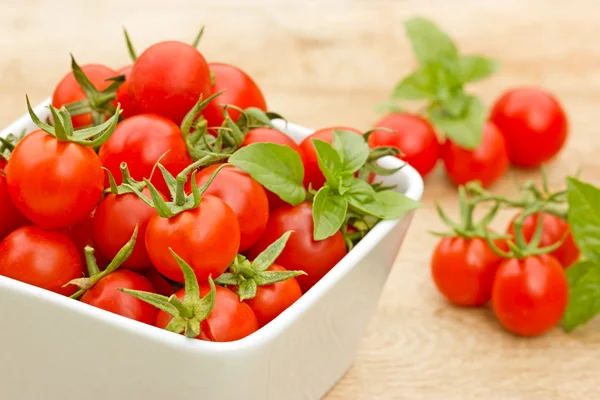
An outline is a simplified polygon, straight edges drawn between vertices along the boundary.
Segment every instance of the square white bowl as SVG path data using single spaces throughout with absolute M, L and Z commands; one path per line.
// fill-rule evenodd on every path
M 0 399 L 15 400 L 138 400 L 168 399 L 187 400 L 312 400 L 321 398 L 345 373 L 350 367 L 413 216 L 413 212 L 398 220 L 381 222 L 319 282 L 294 304 L 269 324 L 242 340 L 228 343 L 216 343 L 190 339 L 110 313 L 33 286 L 0 276 L 0 355 Z M 424 182 L 415 170 L 408 165 L 395 174 L 381 179 L 384 183 L 397 185 L 397 190 L 418 201 L 422 195 Z M 298 143 L 313 130 L 276 120 L 275 124 Z M 37 129 L 27 114 L 1 132 L 1 136 Z M 387 156 L 380 163 L 389 167 L 402 165 L 401 160 Z M 35 107 L 36 115 L 46 118 L 48 100 Z

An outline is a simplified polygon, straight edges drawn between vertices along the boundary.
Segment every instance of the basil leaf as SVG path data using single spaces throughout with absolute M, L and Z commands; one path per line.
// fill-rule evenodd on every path
M 414 17 L 405 21 L 405 29 L 417 58 L 422 65 L 432 62 L 436 62 L 442 55 L 453 59 L 457 59 L 458 53 L 456 46 L 448 35 L 443 32 L 429 20 L 421 17 Z
M 376 193 L 375 198 L 382 207 L 383 211 L 380 217 L 385 220 L 390 220 L 397 219 L 405 215 L 409 212 L 413 210 L 421 207 L 421 203 L 410 198 L 401 193 L 391 190 L 386 190 L 377 192 Z
M 578 264 L 566 270 L 567 275 L 572 274 L 578 275 L 576 279 L 570 278 L 574 283 L 570 288 L 569 299 L 568 306 L 562 321 L 564 328 L 568 333 L 577 327 L 586 323 L 600 313 L 600 263 L 596 262 L 585 261 L 585 265 L 581 266 L 571 273 L 572 268 L 578 267 Z M 580 273 L 585 270 L 583 274 Z
M 300 155 L 288 146 L 271 143 L 255 143 L 248 146 L 242 147 L 229 157 L 229 162 L 248 173 L 258 182 L 266 188 L 277 195 L 283 200 L 292 205 L 297 205 L 305 201 L 306 193 L 303 185 L 304 169 Z
M 369 146 L 363 137 L 357 133 L 343 130 L 334 130 L 332 144 L 334 149 L 337 151 L 341 161 L 343 173 L 344 172 L 354 173 L 363 167 L 369 156 L 370 151 Z
M 333 147 L 327 142 L 317 139 L 311 139 L 316 151 L 319 167 L 324 176 L 329 184 L 334 187 L 338 187 L 338 182 L 337 175 L 343 172 L 342 162 L 339 155 Z
M 600 259 L 600 189 L 576 179 L 569 177 L 567 181 L 568 219 L 575 241 L 585 257 L 592 259 Z
M 468 97 L 463 115 L 456 117 L 450 115 L 442 109 L 436 109 L 430 113 L 430 117 L 436 128 L 447 136 L 455 143 L 461 147 L 470 150 L 475 149 L 481 142 L 484 125 L 487 115 L 486 109 L 480 99 L 469 95 Z
M 595 268 L 598 262 L 591 260 L 583 260 L 585 261 L 580 261 L 565 270 L 565 273 L 569 283 L 570 287 L 574 286 L 588 273 L 590 269 Z
M 416 100 L 435 99 L 436 95 L 436 82 L 427 71 L 425 68 L 414 72 L 403 79 L 398 83 L 394 90 L 392 97 L 396 99 L 409 100 Z
M 316 194 L 313 201 L 313 215 L 314 231 L 313 235 L 315 240 L 323 240 L 335 234 L 341 227 L 345 220 L 348 206 L 348 202 L 346 198 L 332 192 L 326 184 Z
M 459 64 L 461 79 L 463 83 L 478 81 L 493 75 L 500 68 L 500 63 L 496 60 L 474 55 L 469 55 L 460 57 Z
M 383 207 L 377 200 L 375 190 L 365 181 L 355 178 L 345 194 L 348 199 L 350 204 L 364 214 L 380 217 L 384 211 Z

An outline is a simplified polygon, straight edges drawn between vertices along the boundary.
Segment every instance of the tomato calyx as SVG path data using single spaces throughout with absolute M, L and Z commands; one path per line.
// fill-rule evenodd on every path
M 201 322 L 205 320 L 211 313 L 214 307 L 216 298 L 216 289 L 215 284 L 211 277 L 207 278 L 210 286 L 210 292 L 201 298 L 198 281 L 194 272 L 190 266 L 171 249 L 169 249 L 172 255 L 176 260 L 183 273 L 185 281 L 185 293 L 183 301 L 179 300 L 175 294 L 168 297 L 157 294 L 121 288 L 117 289 L 125 293 L 131 295 L 156 307 L 170 314 L 173 318 L 165 328 L 165 330 L 179 334 L 183 332 L 186 337 L 191 338 L 195 338 L 201 333 Z
M 306 275 L 305 271 L 267 271 L 268 268 L 272 266 L 284 249 L 290 236 L 293 231 L 288 231 L 277 240 L 270 245 L 251 262 L 241 255 L 238 255 L 228 271 L 219 276 L 215 281 L 219 285 L 227 286 L 232 285 L 238 288 L 237 292 L 241 301 L 254 298 L 258 287 L 284 281 L 302 275 Z
M 123 161 L 120 165 L 120 170 L 122 178 L 122 182 L 121 185 L 117 185 L 113 175 L 108 169 L 102 167 L 107 174 L 109 182 L 109 188 L 105 190 L 115 195 L 120 195 L 128 193 L 134 193 L 134 188 L 140 192 L 146 187 L 146 183 L 144 182 L 137 181 L 131 177 L 127 164 Z
M 137 59 L 137 52 L 136 52 L 128 32 L 124 26 L 123 28 L 123 32 L 127 47 L 130 58 L 134 63 Z M 198 33 L 191 44 L 193 47 L 197 48 L 200 42 L 205 30 L 205 26 L 202 26 Z
M 105 143 L 110 137 L 114 131 L 119 120 L 119 116 L 121 112 L 120 105 L 118 105 L 112 117 L 97 126 L 75 130 L 71 121 L 71 116 L 68 110 L 64 106 L 59 110 L 49 104 L 49 108 L 53 117 L 53 126 L 40 120 L 32 108 L 28 96 L 26 96 L 28 111 L 31 119 L 40 129 L 62 142 L 70 142 L 85 146 L 93 147 L 97 147 Z
M 26 130 L 23 130 L 19 136 L 12 133 L 9 133 L 6 138 L 0 137 L 0 159 L 2 160 L 9 161 L 10 155 L 14 149 L 17 143 L 25 136 Z
M 90 246 L 85 246 L 85 257 L 88 269 L 88 273 L 89 277 L 85 277 L 74 279 L 63 286 L 74 285 L 81 289 L 69 297 L 76 299 L 82 296 L 85 292 L 91 288 L 99 281 L 106 276 L 117 270 L 132 254 L 137 240 L 139 223 L 137 224 L 130 239 L 120 250 L 104 271 L 100 271 L 96 259 L 94 255 L 95 249 Z

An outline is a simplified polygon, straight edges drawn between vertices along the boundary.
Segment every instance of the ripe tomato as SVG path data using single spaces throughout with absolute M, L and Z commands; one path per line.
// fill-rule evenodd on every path
M 27 220 L 17 209 L 14 205 L 9 195 L 5 176 L 0 171 L 0 241 L 6 237 L 10 233 L 16 229 L 29 223 Z
M 288 136 L 282 132 L 271 128 L 258 128 L 251 130 L 247 133 L 241 146 L 244 147 L 254 143 L 258 143 L 265 142 L 286 145 L 296 151 L 299 155 L 301 154 L 299 146 Z M 286 204 L 281 198 L 272 192 L 265 189 L 269 204 L 269 209 L 274 209 Z
M 537 167 L 553 158 L 564 147 L 568 134 L 568 122 L 565 112 L 558 101 L 550 94 L 542 89 L 525 87 L 510 90 L 503 94 L 496 102 L 491 113 L 491 120 L 498 126 L 505 138 L 511 164 L 522 167 Z
M 107 275 L 101 279 L 93 286 L 85 292 L 80 301 L 104 310 L 147 324 L 154 325 L 158 311 L 155 307 L 139 299 L 117 290 L 121 288 L 155 293 L 153 285 L 144 277 L 134 272 L 126 270 L 118 270 Z
M 0 158 L 0 171 L 3 171 L 5 168 L 7 164 L 7 160 L 5 158 L 1 157 Z
M 185 116 L 199 100 L 201 94 L 205 100 L 211 93 L 211 81 L 209 68 L 202 54 L 194 47 L 184 43 L 175 41 L 165 41 L 153 45 L 147 49 L 137 58 L 132 69 L 129 82 L 129 96 L 134 109 L 140 113 L 154 113 L 170 119 L 179 125 Z
M 452 303 L 459 306 L 480 306 L 486 304 L 491 298 L 492 288 L 494 277 L 502 258 L 492 251 L 484 238 L 443 237 L 439 242 L 433 254 L 431 261 L 431 270 L 433 279 L 439 291 Z
M 110 138 L 100 149 L 99 156 L 103 166 L 112 172 L 117 184 L 121 184 L 121 177 L 120 166 L 122 162 L 126 163 L 133 179 L 140 181 L 144 178 L 150 178 L 158 160 L 169 172 L 175 176 L 194 161 L 189 155 L 179 127 L 169 120 L 160 116 L 151 114 L 143 114 L 131 117 L 120 123 Z M 168 189 L 160 170 L 157 167 L 151 180 L 152 184 L 165 195 L 169 195 Z M 109 186 L 107 178 L 104 185 Z
M 126 193 L 118 195 L 109 193 L 98 206 L 94 215 L 92 227 L 93 238 L 97 251 L 107 258 L 112 260 L 122 248 L 130 239 L 138 223 L 138 235 L 141 239 L 136 241 L 133 252 L 127 260 L 122 264 L 122 268 L 141 269 L 150 267 L 151 263 L 143 240 L 149 220 L 157 214 L 156 210 L 149 206 L 134 193 Z M 149 191 L 147 187 L 141 192 L 148 197 L 152 196 Z
M 561 319 L 566 309 L 568 298 L 568 283 L 562 267 L 554 257 L 545 254 L 540 256 L 529 256 L 521 260 L 514 258 L 507 259 L 501 263 L 496 275 L 493 287 L 492 298 L 493 309 L 498 319 L 506 329 L 516 334 L 524 336 L 534 336 L 543 334 L 553 328 Z
M 152 263 L 160 273 L 172 280 L 183 283 L 184 277 L 178 264 L 170 252 L 170 248 L 191 266 L 199 281 L 207 281 L 210 274 L 214 280 L 227 269 L 236 257 L 240 242 L 240 229 L 236 214 L 228 205 L 218 198 L 208 195 L 204 195 L 200 206 L 194 209 L 184 211 L 171 218 L 163 218 L 157 215 L 151 218 L 146 228 L 145 242 L 149 257 Z
M 310 183 L 313 189 L 317 190 L 323 186 L 325 182 L 325 178 L 319 168 L 317 155 L 311 139 L 318 139 L 327 142 L 331 144 L 333 139 L 333 134 L 334 130 L 344 130 L 354 132 L 362 136 L 362 133 L 354 128 L 342 127 L 331 127 L 316 131 L 312 134 L 304 139 L 299 146 L 305 169 L 304 184 L 307 189 Z
M 48 231 L 36 226 L 31 225 L 19 228 L 7 236 L 0 244 L 0 275 L 64 295 L 69 296 L 77 290 L 77 286 L 71 285 L 63 287 L 66 283 L 82 276 L 82 263 L 76 247 L 66 234 L 58 231 Z
M 576 262 L 579 258 L 580 252 L 574 241 L 568 222 L 556 216 L 549 214 L 540 214 L 543 219 L 542 224 L 542 236 L 540 242 L 541 247 L 551 246 L 566 237 L 562 245 L 557 249 L 551 253 L 560 263 L 565 268 L 567 268 Z M 528 243 L 533 237 L 539 222 L 540 213 L 526 216 L 523 225 L 523 236 Z M 511 221 L 506 232 L 515 238 L 515 231 L 514 222 L 519 217 L 518 213 Z
M 158 273 L 155 268 L 151 267 L 139 272 L 148 279 L 155 289 L 156 293 L 167 297 L 173 294 L 175 291 L 171 285 L 163 276 Z
M 52 97 L 52 106 L 58 109 L 65 105 L 86 99 L 86 96 L 79 85 L 71 71 L 60 81 L 55 90 Z M 105 89 L 113 82 L 107 79 L 120 75 L 116 71 L 103 65 L 93 64 L 89 64 L 80 67 L 92 84 L 100 91 Z M 87 126 L 92 124 L 92 115 L 89 113 L 72 117 L 73 126 L 76 128 Z
M 442 157 L 449 179 L 457 185 L 463 185 L 470 181 L 479 180 L 484 187 L 490 186 L 498 180 L 507 170 L 509 163 L 505 141 L 501 133 L 493 123 L 487 122 L 484 128 L 482 142 L 476 149 L 472 151 L 464 149 L 455 144 L 448 139 L 442 147 Z
M 287 269 L 296 271 L 301 270 L 308 274 L 296 278 L 304 293 L 313 286 L 347 254 L 347 250 L 342 232 L 338 232 L 325 240 L 315 241 L 313 237 L 314 226 L 312 215 L 312 205 L 308 203 L 303 203 L 297 206 L 285 205 L 271 212 L 265 233 L 249 251 L 249 258 L 253 259 L 279 238 L 287 231 L 293 231 L 284 250 L 276 260 L 277 264 Z
M 292 305 L 296 301 L 302 296 L 302 291 L 295 277 L 284 281 L 278 282 L 270 285 L 258 286 L 255 298 L 244 300 L 255 313 L 259 324 L 262 327 L 271 321 Z M 274 264 L 266 270 L 269 271 L 286 271 L 286 269 L 280 266 Z
M 230 290 L 220 286 L 216 286 L 216 296 L 214 308 L 210 314 L 205 320 L 200 323 L 201 331 L 197 338 L 201 340 L 217 342 L 229 342 L 241 339 L 249 335 L 258 330 L 259 326 L 255 315 L 251 308 L 245 303 L 240 301 L 238 295 Z M 160 328 L 165 328 L 171 320 L 172 316 L 162 310 L 158 312 L 156 320 L 156 326 Z M 199 285 L 201 296 L 204 296 L 211 291 L 208 283 L 200 283 Z M 174 294 L 182 301 L 185 294 L 185 290 L 181 289 Z
M 223 105 L 233 105 L 243 109 L 254 107 L 262 110 L 267 111 L 266 101 L 260 89 L 253 79 L 243 71 L 238 68 L 231 65 L 220 63 L 209 63 L 210 70 L 214 75 L 214 83 L 211 94 L 226 90 L 222 94 L 217 97 L 208 105 L 203 114 L 207 122 L 207 126 L 211 128 L 215 127 L 219 127 L 224 123 L 223 109 Z M 230 107 L 227 111 L 233 121 L 237 121 L 240 112 Z
M 121 116 L 124 118 L 128 118 L 136 114 L 135 110 L 133 108 L 129 95 L 129 82 L 133 66 L 129 65 L 122 68 L 117 71 L 118 75 L 125 75 L 125 82 L 121 85 L 117 91 L 116 96 L 116 102 L 120 103 L 122 112 Z
M 369 144 L 371 148 L 386 146 L 392 146 L 399 149 L 404 155 L 398 157 L 415 168 L 423 177 L 427 176 L 435 167 L 440 157 L 441 151 L 441 146 L 439 142 L 435 131 L 429 122 L 420 116 L 406 113 L 391 113 L 375 124 L 375 127 L 384 127 L 392 130 L 395 132 L 390 132 L 382 130 L 377 130 L 371 133 L 369 137 Z
M 62 142 L 43 131 L 37 130 L 23 138 L 13 150 L 6 172 L 9 193 L 15 205 L 24 216 L 39 226 L 48 229 L 58 229 L 79 223 L 89 217 L 101 198 L 104 186 L 104 173 L 101 167 L 100 160 L 92 148 L 69 142 Z
M 85 260 L 85 247 L 88 246 L 97 249 L 93 239 L 93 214 L 91 214 L 85 219 L 79 223 L 60 230 L 64 233 L 67 234 L 76 246 L 80 254 L 82 260 Z M 102 252 L 95 251 L 94 255 L 98 266 L 103 271 L 111 261 L 103 256 Z M 85 268 L 85 263 L 83 263 L 84 267 L 84 272 L 87 272 L 87 268 Z
M 262 235 L 266 227 L 269 216 L 269 206 L 265 191 L 261 185 L 253 179 L 247 173 L 236 167 L 224 167 L 217 175 L 204 194 L 212 195 L 221 199 L 236 213 L 240 228 L 240 241 L 239 252 L 244 251 L 251 247 Z M 220 164 L 216 164 L 200 171 L 196 176 L 196 180 L 199 187 L 206 183 Z M 187 192 L 192 193 L 188 182 Z

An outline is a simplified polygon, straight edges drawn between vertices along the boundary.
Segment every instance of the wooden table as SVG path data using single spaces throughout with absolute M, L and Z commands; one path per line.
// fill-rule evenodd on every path
M 120 27 L 126 25 L 138 49 L 162 39 L 192 40 L 202 23 L 208 27 L 200 48 L 209 60 L 235 63 L 253 75 L 267 94 L 270 107 L 294 121 L 315 128 L 341 123 L 366 130 L 376 119 L 375 105 L 387 98 L 395 82 L 415 65 L 401 26 L 404 19 L 417 13 L 435 19 L 456 38 L 464 52 L 479 52 L 500 58 L 504 65 L 497 77 L 473 87 L 489 104 L 507 87 L 524 84 L 541 85 L 555 92 L 564 102 L 571 119 L 571 136 L 566 149 L 548 168 L 551 183 L 559 188 L 565 176 L 583 166 L 583 178 L 599 182 L 600 53 L 598 19 L 600 4 L 593 0 L 577 0 L 566 2 L 523 0 L 333 0 L 327 1 L 257 0 L 172 0 L 168 2 L 151 0 L 56 1 L 4 1 L 0 10 L 0 126 L 4 126 L 25 112 L 25 92 L 36 102 L 47 96 L 69 67 L 69 51 L 82 63 L 99 62 L 118 67 L 129 62 Z M 436 240 L 426 231 L 443 228 L 432 207 L 434 199 L 453 212 L 457 204 L 455 189 L 446 182 L 441 169 L 426 181 L 425 207 L 418 212 L 363 343 L 354 367 L 326 398 L 330 400 L 433 399 L 600 399 L 598 380 L 600 373 L 600 319 L 568 336 L 558 329 L 543 337 L 529 340 L 515 338 L 501 330 L 488 310 L 461 310 L 450 306 L 439 297 L 429 277 L 429 257 Z M 514 191 L 513 179 L 537 178 L 537 172 L 512 171 L 493 189 L 505 193 Z M 508 214 L 498 219 L 498 228 L 503 230 Z

